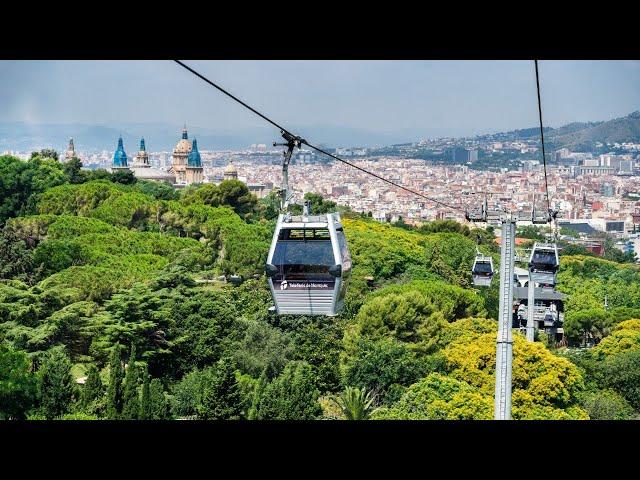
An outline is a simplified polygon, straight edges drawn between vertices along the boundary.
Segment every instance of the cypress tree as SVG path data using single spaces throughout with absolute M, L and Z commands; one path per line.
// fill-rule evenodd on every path
M 110 358 L 110 381 L 107 394 L 108 398 L 107 409 L 107 418 L 114 420 L 119 418 L 122 410 L 122 385 L 123 373 L 122 364 L 120 358 L 120 347 L 119 343 L 115 345 Z
M 39 383 L 40 401 L 42 412 L 47 419 L 52 419 L 61 415 L 67 412 L 71 403 L 74 394 L 75 384 L 71 371 L 71 364 L 66 353 L 62 347 L 54 347 L 47 353 L 43 362 L 39 370 Z
M 149 389 L 151 420 L 164 420 L 169 418 L 168 409 L 168 405 L 164 394 L 164 390 L 162 384 L 159 379 L 155 378 L 150 383 Z
M 95 401 L 100 400 L 104 393 L 103 386 L 97 366 L 93 363 L 89 368 L 87 376 L 82 392 L 82 406 L 86 409 Z
M 140 404 L 138 392 L 138 370 L 135 363 L 136 353 L 136 349 L 135 344 L 132 344 L 130 356 L 124 380 L 123 405 L 121 418 L 124 420 L 134 420 L 138 419 L 140 408 Z
M 265 367 L 262 372 L 254 391 L 251 406 L 249 410 L 248 417 L 249 420 L 256 420 L 260 419 L 258 413 L 258 409 L 261 398 L 265 388 L 268 383 L 267 368 Z
M 150 375 L 145 371 L 142 390 L 142 394 L 140 406 L 140 411 L 139 420 L 148 420 L 152 419 L 152 408 L 150 386 Z

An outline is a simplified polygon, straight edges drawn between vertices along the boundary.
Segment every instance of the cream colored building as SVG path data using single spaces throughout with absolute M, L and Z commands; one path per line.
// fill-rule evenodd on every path
M 200 155 L 197 149 L 197 142 L 194 138 L 193 146 L 188 137 L 186 124 L 182 132 L 182 137 L 173 150 L 172 161 L 172 165 L 168 172 L 175 176 L 175 185 L 188 185 L 194 183 L 202 183 L 204 180 L 203 168 L 201 162 Z

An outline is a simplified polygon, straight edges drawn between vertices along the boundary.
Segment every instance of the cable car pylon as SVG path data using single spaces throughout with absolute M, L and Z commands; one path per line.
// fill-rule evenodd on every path
M 494 399 L 494 420 L 511 420 L 513 345 L 512 331 L 513 287 L 513 280 L 515 256 L 515 231 L 517 216 L 511 213 L 503 212 L 499 218 L 501 225 L 501 250 L 498 325 L 498 332 L 496 340 L 495 392 Z M 488 222 L 488 211 L 486 198 L 480 209 L 466 213 L 467 220 L 475 222 Z

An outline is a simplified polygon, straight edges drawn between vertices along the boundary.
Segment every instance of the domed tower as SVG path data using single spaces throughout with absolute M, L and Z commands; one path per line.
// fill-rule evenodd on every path
M 197 139 L 194 138 L 191 152 L 189 153 L 187 166 L 186 169 L 186 183 L 190 184 L 193 183 L 201 183 L 204 181 L 203 166 L 202 168 L 201 157 L 197 145 Z
M 118 145 L 113 158 L 112 166 L 111 170 L 113 171 L 124 170 L 129 170 L 127 156 L 124 150 L 122 137 L 120 136 L 118 141 Z
M 70 138 L 68 147 L 65 153 L 65 161 L 68 161 L 73 158 L 76 157 L 73 138 Z
M 170 171 L 172 173 L 176 176 L 176 182 L 179 184 L 183 184 L 187 183 L 186 172 L 189 154 L 191 153 L 192 147 L 191 143 L 188 139 L 186 124 L 185 125 L 182 132 L 182 137 L 173 150 L 172 163 Z
M 149 168 L 150 166 L 148 153 L 146 151 L 145 142 L 144 138 L 141 138 L 140 143 L 139 151 L 134 160 L 133 167 L 142 168 Z
M 233 160 L 230 160 L 229 164 L 227 166 L 224 171 L 223 176 L 223 180 L 237 180 L 238 178 L 238 173 L 236 168 L 234 164 L 233 165 Z

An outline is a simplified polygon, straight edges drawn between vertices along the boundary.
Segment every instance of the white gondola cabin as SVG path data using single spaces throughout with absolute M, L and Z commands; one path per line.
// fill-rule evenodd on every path
M 556 277 L 559 267 L 559 263 L 557 247 L 556 243 L 535 243 L 530 256 L 529 265 L 530 281 L 541 284 L 548 285 L 556 285 Z
M 492 258 L 489 256 L 483 256 L 482 254 L 478 253 L 475 258 L 472 270 L 472 274 L 473 284 L 476 286 L 490 286 L 491 284 L 494 272 Z
M 314 216 L 293 216 L 281 214 L 278 219 L 267 260 L 266 271 L 277 314 L 312 315 L 336 316 L 342 310 L 351 268 L 351 258 L 338 212 L 324 215 Z

